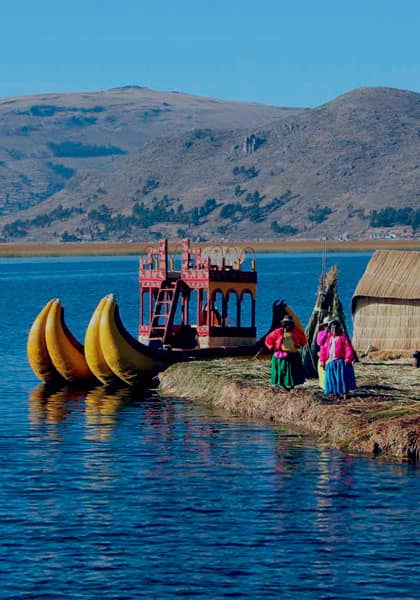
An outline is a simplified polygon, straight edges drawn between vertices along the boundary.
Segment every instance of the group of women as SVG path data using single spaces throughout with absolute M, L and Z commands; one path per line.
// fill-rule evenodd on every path
M 353 363 L 355 356 L 352 346 L 339 321 L 326 318 L 320 324 L 316 342 L 319 348 L 318 359 L 318 372 L 320 385 L 326 395 L 332 395 L 345 398 L 349 391 L 356 388 L 356 384 Z M 264 340 L 267 348 L 273 351 L 270 383 L 282 390 L 287 391 L 304 382 L 305 380 L 303 367 L 299 349 L 305 346 L 307 340 L 303 330 L 297 327 L 290 316 L 286 315 L 280 323 L 280 327 L 269 333 Z

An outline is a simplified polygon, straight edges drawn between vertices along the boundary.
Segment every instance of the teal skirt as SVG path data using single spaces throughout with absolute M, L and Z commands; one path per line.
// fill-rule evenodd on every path
M 324 394 L 343 394 L 356 388 L 356 382 L 353 364 L 345 364 L 344 358 L 339 358 L 334 360 L 330 360 L 326 363 L 324 386 Z
M 277 386 L 289 388 L 292 388 L 297 385 L 301 384 L 305 381 L 301 357 L 299 352 L 292 352 L 285 358 L 278 358 L 273 354 L 271 365 L 271 374 L 270 383 Z

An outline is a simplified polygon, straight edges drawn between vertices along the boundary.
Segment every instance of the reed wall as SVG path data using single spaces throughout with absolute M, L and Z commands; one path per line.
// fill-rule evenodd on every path
M 403 351 L 412 351 L 420 349 L 420 300 L 360 297 L 355 299 L 353 320 L 354 324 L 353 345 L 358 352 L 365 352 L 370 346 L 379 350 L 390 351 L 398 350 Z

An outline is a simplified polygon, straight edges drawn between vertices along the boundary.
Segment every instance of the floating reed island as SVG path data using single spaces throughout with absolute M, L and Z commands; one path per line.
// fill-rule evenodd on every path
M 419 372 L 407 358 L 382 362 L 379 358 L 356 363 L 355 368 L 358 387 L 347 399 L 333 400 L 323 395 L 316 380 L 311 380 L 289 392 L 279 392 L 269 384 L 270 363 L 266 360 L 223 359 L 196 363 L 178 363 L 159 374 L 160 385 L 159 393 L 164 396 L 175 396 L 185 398 L 248 418 L 255 418 L 299 428 L 319 436 L 333 446 L 343 450 L 375 454 L 382 454 L 412 461 L 420 461 L 420 425 Z

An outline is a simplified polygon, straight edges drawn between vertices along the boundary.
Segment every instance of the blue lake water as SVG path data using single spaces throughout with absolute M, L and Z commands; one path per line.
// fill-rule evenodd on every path
M 205 598 L 419 598 L 420 510 L 420 469 L 413 465 L 350 455 L 332 449 L 308 436 L 265 423 L 246 421 L 176 399 L 136 396 L 123 389 L 111 396 L 100 387 L 87 391 L 61 390 L 47 397 L 27 364 L 25 342 L 32 320 L 50 297 L 60 297 L 65 307 L 66 322 L 80 341 L 97 301 L 110 291 L 117 294 L 124 324 L 135 336 L 138 323 L 137 259 L 133 257 L 99 258 L 13 259 L 0 261 L 1 350 L 0 373 L 0 582 L 0 598 L 167 598 L 195 596 Z M 321 264 L 320 254 L 258 256 L 257 262 L 259 278 L 257 308 L 259 334 L 264 332 L 271 320 L 271 301 L 285 298 L 306 323 L 313 306 Z M 350 298 L 371 254 L 331 254 L 327 261 L 340 267 L 339 292 L 349 318 Z

